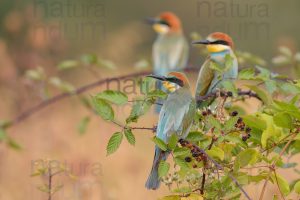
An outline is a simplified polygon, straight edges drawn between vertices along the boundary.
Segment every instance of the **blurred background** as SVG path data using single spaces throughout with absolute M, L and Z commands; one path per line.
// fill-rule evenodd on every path
M 200 0 L 183 1 L 179 0 L 150 1 L 142 0 L 86 0 L 1 0 L 0 8 L 0 119 L 12 119 L 29 108 L 59 93 L 73 89 L 103 78 L 117 76 L 143 70 L 151 70 L 151 48 L 156 36 L 152 28 L 144 24 L 144 18 L 151 16 L 156 16 L 163 11 L 172 11 L 182 19 L 185 35 L 190 41 L 195 33 L 205 36 L 214 31 L 220 31 L 230 34 L 234 40 L 236 49 L 242 53 L 247 52 L 257 56 L 254 61 L 241 63 L 241 67 L 249 67 L 256 64 L 295 78 L 298 77 L 300 33 L 299 21 L 300 17 L 300 0 L 279 1 L 255 0 L 250 1 Z M 154 143 L 150 139 L 153 134 L 145 131 L 136 131 L 136 147 L 132 147 L 124 140 L 118 152 L 106 158 L 106 145 L 112 133 L 120 129 L 103 121 L 98 117 L 94 117 L 80 102 L 79 97 L 72 97 L 56 103 L 50 106 L 9 130 L 9 135 L 21 146 L 21 150 L 15 150 L 0 142 L 0 200 L 46 199 L 46 195 L 36 188 L 45 180 L 31 176 L 40 159 L 52 159 L 69 167 L 78 178 L 73 181 L 62 173 L 53 180 L 56 184 L 62 183 L 64 187 L 52 198 L 56 200 L 73 200 L 156 199 L 169 192 L 164 185 L 159 191 L 148 191 L 143 187 L 152 163 Z M 190 66 L 199 68 L 205 57 L 199 53 L 199 49 L 191 47 Z M 155 125 L 158 117 L 149 112 L 138 125 L 148 127 Z M 120 121 L 128 115 L 130 104 L 117 110 Z M 78 128 L 84 118 L 88 118 L 89 124 L 85 133 L 79 133 Z M 102 61 L 95 66 L 89 66 L 85 61 L 91 59 L 91 55 L 98 57 Z M 106 89 L 106 84 L 85 93 L 87 96 Z M 256 199 L 256 190 L 262 186 L 249 187 L 250 195 Z M 187 75 L 194 84 L 198 72 L 192 72 Z M 292 62 L 284 60 L 280 55 L 285 53 L 294 58 Z M 132 97 L 140 94 L 138 89 L 134 91 L 128 91 Z M 274 187 L 268 186 L 269 195 L 276 191 Z M 249 102 L 249 111 L 258 102 Z M 127 83 L 120 81 L 120 86 L 123 90 Z M 287 178 L 293 175 L 285 174 Z

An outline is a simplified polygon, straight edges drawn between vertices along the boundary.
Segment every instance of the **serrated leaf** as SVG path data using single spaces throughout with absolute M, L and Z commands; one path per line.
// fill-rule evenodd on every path
M 225 131 L 229 131 L 235 128 L 235 124 L 237 123 L 238 118 L 239 117 L 236 116 L 232 117 L 228 120 L 225 122 L 224 127 Z
M 102 99 L 115 104 L 119 105 L 123 105 L 127 103 L 128 102 L 128 98 L 127 95 L 122 92 L 119 91 L 108 90 L 104 91 L 100 93 L 96 94 L 96 96 L 94 97 Z
M 169 171 L 170 167 L 170 164 L 165 161 L 161 160 L 163 161 L 160 161 L 158 170 L 158 174 L 160 178 L 167 175 Z
M 109 140 L 109 141 L 106 148 L 107 151 L 107 155 L 109 155 L 115 152 L 116 152 L 116 151 L 119 147 L 121 143 L 123 138 L 123 134 L 121 132 L 117 132 L 113 134 Z
M 167 145 L 164 141 L 157 137 L 153 137 L 152 140 L 161 150 L 166 151 L 167 151 Z
M 133 122 L 137 122 L 137 119 L 141 116 L 145 114 L 150 108 L 153 103 L 152 101 L 142 100 L 136 100 L 133 105 L 131 111 L 130 115 L 129 116 L 126 120 L 127 123 Z
M 176 146 L 178 141 L 178 137 L 174 134 L 173 133 L 169 139 L 168 144 L 169 145 L 167 145 L 170 150 L 174 150 Z
M 127 140 L 130 144 L 134 146 L 136 141 L 135 138 L 134 134 L 133 134 L 131 129 L 127 129 L 127 127 L 124 131 L 125 136 Z
M 79 124 L 78 125 L 78 131 L 80 135 L 83 135 L 86 131 L 88 125 L 90 121 L 90 117 L 86 116 L 87 117 L 82 118 Z
M 93 97 L 92 98 L 92 104 L 97 114 L 101 116 L 104 120 L 106 120 L 110 121 L 114 119 L 114 112 L 110 104 L 106 101 L 105 100 Z
M 212 127 L 213 127 L 218 130 L 222 129 L 221 128 L 221 123 L 215 118 L 211 115 L 206 118 L 208 123 L 212 129 Z
M 214 158 L 217 158 L 221 160 L 224 160 L 225 153 L 224 152 L 221 148 L 215 146 L 214 145 L 211 149 L 206 151 L 206 153 L 210 156 Z

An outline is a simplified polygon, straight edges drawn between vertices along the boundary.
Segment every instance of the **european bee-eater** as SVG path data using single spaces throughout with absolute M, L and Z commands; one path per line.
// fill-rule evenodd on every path
M 229 80 L 233 80 L 237 78 L 238 72 L 238 62 L 233 50 L 234 45 L 231 37 L 224 33 L 216 32 L 209 35 L 206 40 L 198 41 L 193 42 L 193 44 L 202 44 L 206 45 L 209 55 L 204 63 L 201 68 L 198 76 L 196 88 L 195 98 L 198 99 L 210 93 L 222 88 L 222 81 Z M 212 68 L 214 63 L 223 68 L 225 70 L 221 74 Z M 210 104 L 213 101 L 211 100 L 206 101 L 198 102 L 198 107 L 201 108 Z M 232 62 L 229 62 L 231 66 L 226 66 L 226 60 L 229 55 Z
M 158 35 L 153 45 L 152 52 L 152 56 L 154 68 L 153 74 L 157 75 L 166 76 L 169 72 L 174 71 L 181 71 L 187 66 L 189 50 L 189 46 L 187 41 L 183 33 L 180 19 L 172 12 L 163 12 L 156 18 L 148 18 L 147 21 L 153 28 Z M 162 89 L 161 82 L 157 84 L 157 89 Z M 157 114 L 161 107 L 156 108 Z
M 186 137 L 191 127 L 196 109 L 196 104 L 194 99 L 190 90 L 190 86 L 188 80 L 184 74 L 179 72 L 171 72 L 166 76 L 152 75 L 148 76 L 162 81 L 164 87 L 170 92 L 161 109 L 158 122 L 156 136 L 162 140 L 167 144 L 170 137 L 175 133 L 178 139 Z M 161 150 L 157 145 L 155 148 L 155 154 L 151 172 L 145 185 L 147 189 L 152 189 L 154 190 L 158 188 L 160 184 L 160 179 L 158 175 L 158 170 L 159 164 L 161 160 L 166 160 L 170 152 Z

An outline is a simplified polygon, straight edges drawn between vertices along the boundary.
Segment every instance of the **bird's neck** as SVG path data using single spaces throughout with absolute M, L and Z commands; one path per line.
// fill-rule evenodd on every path
M 220 52 L 216 52 L 210 53 L 210 56 L 212 60 L 219 62 L 223 62 L 225 59 L 226 55 L 234 55 L 233 51 L 230 49 L 226 50 Z

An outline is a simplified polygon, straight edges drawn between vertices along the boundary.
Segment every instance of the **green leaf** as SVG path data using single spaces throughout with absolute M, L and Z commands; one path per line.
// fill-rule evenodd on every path
M 269 105 L 272 103 L 272 99 L 270 95 L 269 95 L 264 91 L 258 87 L 253 85 L 245 85 L 257 94 L 263 102 L 264 104 Z
M 267 91 L 272 94 L 272 93 L 276 91 L 277 87 L 276 81 L 272 80 L 266 80 L 265 83 Z
M 96 55 L 94 54 L 86 54 L 81 56 L 81 60 L 84 64 L 88 65 L 95 64 L 98 62 L 98 59 Z
M 167 151 L 167 145 L 164 141 L 157 137 L 153 137 L 152 140 L 161 150 L 166 151 Z
M 167 93 L 166 93 L 161 90 L 152 90 L 154 91 L 150 91 L 147 95 L 147 97 L 158 97 L 164 99 L 167 97 Z
M 294 191 L 298 194 L 300 194 L 300 181 L 299 182 L 298 180 L 294 186 Z
M 259 116 L 251 115 L 245 115 L 247 116 L 243 116 L 243 120 L 247 126 L 251 127 L 252 128 L 256 128 L 260 130 L 265 130 L 267 126 L 265 121 L 259 118 L 257 117 Z
M 204 135 L 200 132 L 195 131 L 191 132 L 190 132 L 186 138 L 186 140 L 192 142 L 196 142 L 200 141 L 204 139 Z
M 206 153 L 210 156 L 214 158 L 217 158 L 221 160 L 224 160 L 224 155 L 225 157 L 224 151 L 220 148 L 215 146 L 214 145 L 211 149 L 206 151 Z
M 116 151 L 119 147 L 121 143 L 123 138 L 123 134 L 121 132 L 117 132 L 113 134 L 109 140 L 109 141 L 106 148 L 107 151 L 107 155 L 109 155 L 115 152 L 116 152 Z
M 229 131 L 235 128 L 235 125 L 238 119 L 238 118 L 236 115 L 235 117 L 231 117 L 230 119 L 225 122 L 224 127 L 225 131 Z
M 288 113 L 292 116 L 298 119 L 299 121 L 300 119 L 300 112 L 298 107 L 293 104 L 287 103 L 286 102 L 274 101 L 274 104 L 273 104 L 275 108 L 276 109 L 280 111 L 283 111 Z
M 7 142 L 8 146 L 15 150 L 21 150 L 22 148 L 22 146 L 13 139 L 9 137 L 8 139 L 7 137 Z
M 111 69 L 113 70 L 117 68 L 114 62 L 110 61 L 111 60 L 100 59 L 98 58 L 97 64 L 98 66 L 102 66 L 106 68 Z
M 25 74 L 25 76 L 29 79 L 34 81 L 38 81 L 45 80 L 46 78 L 45 72 L 43 68 L 42 67 L 38 67 L 38 68 L 30 70 L 27 70 Z
M 155 80 L 153 78 L 147 77 L 143 79 L 142 78 L 141 85 L 141 89 L 140 89 L 142 94 L 149 94 L 147 93 L 154 90 L 151 89 L 153 89 L 155 84 Z
M 292 118 L 289 114 L 284 112 L 279 112 L 281 113 L 277 113 L 273 118 L 275 124 L 280 127 L 291 129 L 293 128 L 293 122 Z
M 189 149 L 185 147 L 181 148 L 182 147 L 176 147 L 173 152 L 174 157 L 178 157 L 180 156 L 185 157 L 189 155 L 190 153 L 190 149 Z
M 252 80 L 250 79 L 254 78 L 255 74 L 255 72 L 254 68 L 247 68 L 242 70 L 241 70 L 238 75 L 238 78 L 242 80 Z
M 92 104 L 97 114 L 101 116 L 104 120 L 106 120 L 110 121 L 114 119 L 114 112 L 110 104 L 106 101 L 105 100 L 93 97 L 92 98 Z
M 207 121 L 208 123 L 211 127 L 212 128 L 213 127 L 218 130 L 222 129 L 221 128 L 221 125 L 219 121 L 211 115 L 207 117 Z
M 249 164 L 255 164 L 259 158 L 259 153 L 254 149 L 247 149 L 243 151 L 238 154 L 236 160 L 235 159 L 236 165 L 237 163 L 240 167 L 244 167 L 248 165 Z
M 160 178 L 167 175 L 169 171 L 170 167 L 170 164 L 165 161 L 161 160 L 163 161 L 160 161 L 158 170 L 158 174 Z
M 49 79 L 49 83 L 52 85 L 65 92 L 71 92 L 75 90 L 75 87 L 69 83 L 66 82 L 61 80 L 60 78 L 56 77 L 52 77 Z
M 237 90 L 233 81 L 231 80 L 224 80 L 226 81 L 222 81 L 222 85 L 226 90 L 227 91 L 231 91 L 235 97 L 237 94 Z
M 136 141 L 135 138 L 134 134 L 133 134 L 131 129 L 127 129 L 127 127 L 124 131 L 125 136 L 127 140 L 130 144 L 134 146 Z
M 170 196 L 165 196 L 165 197 L 158 199 L 161 200 L 181 200 L 181 196 L 177 195 L 168 195 Z
M 136 100 L 133 105 L 131 111 L 131 112 L 129 116 L 126 120 L 127 123 L 133 122 L 137 122 L 137 119 L 141 116 L 145 114 L 150 108 L 153 103 L 152 101 Z
M 79 124 L 78 127 L 78 131 L 80 135 L 83 135 L 86 131 L 88 125 L 90 121 L 90 117 L 87 116 L 83 118 L 82 119 Z
M 123 105 L 127 103 L 128 102 L 128 98 L 127 95 L 122 92 L 119 91 L 107 90 L 97 94 L 96 97 L 97 98 L 99 98 L 118 105 Z
M 177 145 L 178 141 L 178 137 L 174 134 L 173 133 L 169 139 L 168 144 L 169 145 L 167 145 L 170 150 L 174 150 Z
M 6 139 L 7 139 L 7 135 L 5 131 L 5 130 L 0 128 L 0 141 L 2 141 Z
M 177 157 L 175 157 L 174 160 L 175 164 L 176 164 L 181 167 L 182 170 L 185 170 L 189 168 L 188 164 L 186 163 L 184 159 Z
M 60 70 L 64 70 L 74 68 L 79 66 L 79 62 L 75 60 L 67 60 L 62 62 L 56 67 Z
M 271 177 L 274 183 L 277 184 L 278 181 L 278 185 L 282 193 L 286 196 L 290 193 L 290 188 L 288 183 L 281 175 L 277 173 L 275 177 L 275 173 L 274 175 L 273 173 Z M 277 176 L 277 180 L 276 178 Z

